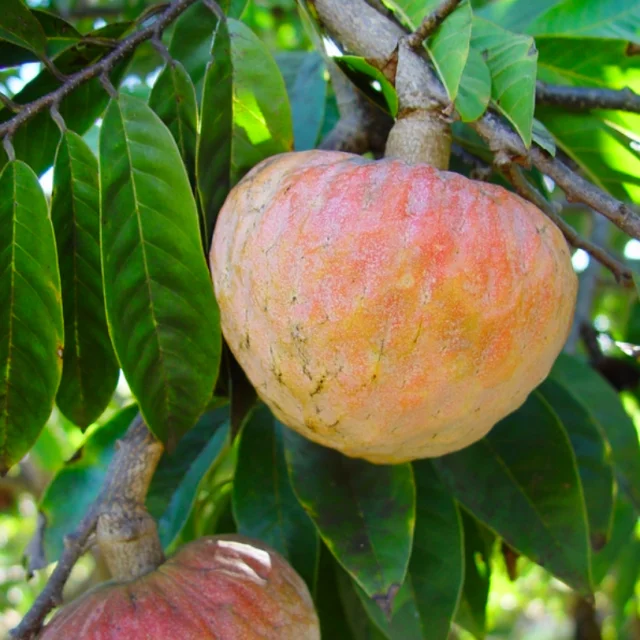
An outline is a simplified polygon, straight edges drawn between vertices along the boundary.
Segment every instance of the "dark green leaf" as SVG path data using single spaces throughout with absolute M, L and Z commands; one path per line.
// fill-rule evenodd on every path
M 46 36 L 39 22 L 28 7 L 20 0 L 4 0 L 0 14 L 0 39 L 4 40 L 28 49 L 36 53 L 41 57 L 46 53 Z
M 555 363 L 550 376 L 559 382 L 570 391 L 573 395 L 587 410 L 611 447 L 611 457 L 621 490 L 626 492 L 634 504 L 636 509 L 640 511 L 640 447 L 638 443 L 638 437 L 634 424 L 626 412 L 615 390 L 596 372 L 585 362 L 563 353 Z
M 60 130 L 51 118 L 47 109 L 36 115 L 18 129 L 13 138 L 13 144 L 17 158 L 23 160 L 39 175 L 52 165 L 60 137 Z M 81 85 L 61 101 L 60 111 L 68 128 L 80 134 L 85 133 L 103 111 L 108 101 L 108 96 L 97 78 Z M 95 44 L 81 43 L 66 50 L 54 60 L 56 65 L 62 73 L 71 74 L 94 62 L 108 52 L 109 48 Z M 43 70 L 37 77 L 26 85 L 13 99 L 20 104 L 28 103 L 58 88 L 60 83 L 48 70 Z M 88 35 L 105 38 L 117 38 L 131 26 L 127 23 L 110 25 Z M 123 75 L 127 62 L 126 58 L 111 74 L 111 81 L 117 85 Z M 0 122 L 4 122 L 14 114 L 6 108 L 0 111 Z M 0 166 L 4 165 L 7 160 L 5 152 L 0 150 Z
M 436 474 L 431 463 L 424 459 L 413 464 L 417 492 L 416 509 L 416 519 L 413 548 L 407 577 L 394 599 L 392 616 L 389 621 L 379 607 L 357 587 L 363 605 L 372 619 L 390 640 L 404 640 L 408 638 L 428 638 L 432 640 L 448 640 L 452 620 L 457 608 L 463 582 L 464 568 L 463 544 L 461 522 L 457 507 L 450 493 Z
M 533 118 L 535 102 L 535 90 L 537 54 L 533 38 L 512 33 L 491 22 L 475 17 L 473 23 L 471 46 L 481 53 L 491 73 L 492 85 L 492 99 L 499 111 L 509 120 L 521 137 L 527 147 L 531 144 Z
M 44 193 L 33 170 L 19 160 L 8 164 L 0 175 L 0 442 L 0 475 L 23 457 L 36 440 L 51 413 L 62 370 L 63 340 L 63 328 L 60 285 L 54 234 Z
M 189 76 L 183 66 L 178 61 L 164 68 L 153 87 L 149 100 L 149 105 L 170 130 L 176 142 L 192 185 L 195 186 L 195 163 L 198 114 L 195 90 Z
M 469 3 L 465 2 L 458 7 L 440 26 L 428 42 L 428 49 L 437 71 L 452 101 L 456 100 L 459 88 L 467 63 L 469 53 L 472 28 L 472 11 Z
M 198 190 L 205 219 L 206 239 L 210 239 L 216 215 L 228 192 L 255 164 L 272 155 L 293 150 L 293 133 L 290 108 L 285 85 L 277 66 L 266 47 L 248 27 L 237 20 L 229 19 L 225 25 L 219 25 L 213 47 L 213 61 L 207 68 L 203 98 L 202 121 L 197 153 L 197 166 Z
M 325 113 L 327 83 L 324 75 L 326 68 L 322 57 L 316 52 L 291 51 L 281 53 L 276 56 L 276 61 L 284 79 L 291 105 L 295 146 L 296 151 L 313 149 L 316 145 L 322 125 Z
M 554 379 L 548 379 L 537 389 L 556 413 L 567 433 L 574 451 L 584 492 L 592 547 L 599 550 L 608 539 L 613 511 L 614 480 L 608 443 L 585 407 L 564 387 Z
M 44 545 L 45 559 L 50 563 L 58 559 L 64 547 L 64 537 L 75 529 L 91 504 L 97 497 L 114 453 L 116 440 L 122 437 L 134 419 L 137 413 L 137 405 L 132 405 L 122 410 L 107 422 L 92 432 L 83 445 L 68 463 L 58 472 L 49 485 L 40 502 L 39 508 L 46 520 L 46 526 L 44 534 Z
M 626 494 L 618 493 L 614 502 L 613 519 L 609 540 L 603 549 L 592 555 L 592 571 L 594 584 L 599 585 L 608 573 L 624 548 L 628 545 L 638 521 L 637 515 Z
M 491 576 L 491 553 L 495 536 L 474 518 L 465 511 L 461 510 L 464 534 L 465 556 L 465 569 L 463 590 L 456 622 L 468 630 L 477 638 L 484 638 L 486 627 L 486 611 L 489 593 Z
M 382 466 L 344 456 L 337 452 L 318 445 L 289 430 L 285 430 L 286 455 L 295 493 L 316 526 L 323 540 L 338 560 L 370 597 L 374 598 L 382 608 L 390 609 L 394 595 L 404 580 L 410 556 L 415 519 L 415 486 L 410 465 Z
M 333 60 L 358 88 L 375 102 L 388 111 L 393 117 L 397 116 L 399 105 L 395 87 L 391 84 L 382 71 L 373 66 L 362 57 L 346 55 L 333 58 Z
M 567 436 L 554 413 L 538 393 L 534 392 L 520 409 L 498 423 L 484 439 L 463 450 L 437 459 L 434 463 L 456 497 L 472 514 L 499 534 L 512 547 L 541 565 L 565 582 L 583 592 L 589 592 L 591 587 L 587 521 L 583 495 L 574 454 Z
M 297 500 L 290 483 L 284 454 L 283 427 L 273 416 L 265 405 L 260 404 L 251 414 L 242 432 L 233 489 L 233 502 L 234 514 L 239 533 L 262 540 L 280 552 L 306 581 L 310 589 L 314 587 L 317 571 L 319 540 L 315 527 Z
M 112 102 L 106 112 L 100 135 L 102 253 L 107 317 L 115 350 L 129 385 L 139 401 L 141 413 L 150 429 L 171 448 L 183 434 L 193 426 L 212 396 L 218 372 L 221 348 L 219 315 L 201 244 L 196 206 L 178 149 L 168 129 L 147 105 L 132 97 L 121 95 L 119 102 Z
M 67 418 L 81 427 L 87 427 L 100 416 L 108 404 L 118 380 L 119 368 L 111 343 L 105 316 L 100 253 L 100 223 L 98 162 L 83 139 L 69 130 L 63 136 L 55 159 L 54 184 L 51 208 L 51 216 L 55 232 L 62 290 L 65 342 L 62 377 L 57 394 L 57 405 Z

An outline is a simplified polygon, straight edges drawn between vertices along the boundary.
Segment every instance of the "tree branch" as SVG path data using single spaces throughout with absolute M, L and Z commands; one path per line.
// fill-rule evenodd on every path
M 583 202 L 604 215 L 632 238 L 640 239 L 640 216 L 628 205 L 619 201 L 572 171 L 559 158 L 552 158 L 538 147 L 527 150 L 520 137 L 496 115 L 489 111 L 480 119 L 470 124 L 474 129 L 489 145 L 493 152 L 512 159 L 516 158 L 524 164 L 532 163 L 544 173 L 550 176 L 564 191 L 568 199 Z M 379 13 L 363 0 L 313 0 L 319 17 L 326 29 L 347 50 L 364 57 L 383 68 L 396 49 L 398 41 L 406 35 L 406 31 Z M 426 54 L 421 61 L 420 70 L 428 80 L 428 84 L 432 99 L 441 106 L 444 114 L 451 109 L 450 101 L 442 84 L 432 70 Z
M 548 84 L 538 81 L 536 85 L 536 103 L 542 105 L 552 105 L 574 110 L 604 109 L 611 110 L 621 110 L 640 114 L 640 96 L 629 88 L 618 90 L 590 87 L 582 87 Z
M 444 0 L 432 13 L 425 17 L 417 30 L 407 37 L 406 44 L 413 49 L 418 49 L 422 44 L 458 6 L 462 0 Z
M 142 43 L 158 34 L 197 0 L 174 0 L 163 13 L 159 14 L 154 22 L 124 39 L 113 51 L 97 62 L 68 77 L 58 89 L 37 99 L 30 103 L 23 105 L 17 115 L 0 125 L 0 137 L 11 138 L 19 127 L 37 114 L 55 104 L 59 104 L 61 100 L 71 93 L 81 85 L 98 76 L 106 77 L 109 72 L 123 59 L 132 52 Z
M 115 500 L 127 499 L 132 491 L 137 496 L 140 491 L 140 478 L 149 480 L 155 469 L 163 446 L 151 435 L 139 414 L 134 420 L 122 440 L 116 444 L 116 451 L 110 464 L 101 491 L 73 533 L 65 537 L 65 548 L 56 566 L 45 587 L 19 625 L 11 631 L 11 636 L 16 640 L 29 640 L 35 637 L 40 630 L 47 614 L 55 607 L 61 605 L 64 586 L 76 562 L 87 549 L 87 543 L 95 530 L 100 518 Z
M 552 204 L 543 197 L 526 179 L 522 173 L 521 169 L 514 164 L 503 167 L 503 171 L 519 195 L 533 203 L 547 215 L 562 232 L 569 243 L 576 248 L 582 249 L 611 271 L 619 283 L 626 287 L 634 287 L 631 270 L 608 253 L 602 248 L 580 236 L 574 228 L 562 219 Z

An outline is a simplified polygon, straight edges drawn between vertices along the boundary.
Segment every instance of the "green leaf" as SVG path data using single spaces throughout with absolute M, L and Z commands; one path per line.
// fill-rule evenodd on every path
M 404 640 L 408 638 L 428 638 L 432 640 L 448 640 L 452 620 L 458 605 L 464 576 L 464 550 L 460 515 L 451 494 L 436 474 L 431 463 L 427 459 L 413 463 L 417 493 L 414 541 L 407 577 L 394 599 L 392 618 L 388 620 L 378 606 L 359 589 L 357 589 L 365 608 L 372 619 L 390 640 Z
M 485 113 L 491 97 L 491 73 L 480 52 L 470 47 L 455 101 L 455 106 L 463 122 L 471 122 L 477 120 Z
M 466 67 L 469 54 L 472 29 L 472 11 L 469 3 L 465 2 L 458 7 L 441 25 L 428 41 L 428 49 L 437 71 L 446 89 L 450 99 L 454 101 L 457 97 L 460 84 Z
M 315 527 L 299 503 L 291 487 L 285 459 L 283 435 L 284 428 L 273 416 L 267 407 L 261 404 L 252 412 L 242 431 L 233 488 L 233 510 L 239 533 L 262 540 L 280 552 L 306 581 L 309 588 L 313 589 L 316 580 L 319 549 L 319 540 Z
M 605 38 L 631 41 L 640 44 L 640 4 L 635 0 L 566 0 L 556 3 L 538 16 L 528 24 L 526 29 L 527 33 L 537 36 L 574 37 Z
M 49 58 L 59 54 L 64 50 L 78 43 L 83 37 L 75 28 L 60 17 L 42 10 L 35 10 L 31 13 L 36 17 L 42 28 L 47 39 L 46 46 L 46 52 Z M 29 62 L 36 62 L 40 60 L 39 56 L 31 50 L 5 40 L 0 40 L 0 69 L 16 66 Z
M 75 529 L 93 501 L 97 498 L 115 450 L 115 442 L 124 435 L 137 413 L 137 405 L 131 405 L 118 413 L 105 424 L 94 430 L 71 460 L 54 477 L 45 492 L 39 504 L 39 509 L 46 521 L 43 543 L 44 554 L 47 562 L 53 562 L 59 558 L 64 548 L 64 537 Z
M 370 597 L 374 598 L 382 608 L 390 609 L 394 595 L 404 580 L 410 556 L 415 520 L 415 487 L 411 466 L 407 464 L 391 466 L 374 465 L 359 459 L 348 458 L 333 450 L 322 447 L 287 429 L 285 433 L 286 456 L 293 487 L 300 502 L 315 524 L 322 538 L 335 557 Z
M 596 372 L 585 362 L 566 354 L 561 354 L 551 372 L 551 377 L 562 384 L 586 409 L 611 447 L 611 458 L 621 490 L 627 493 L 636 509 L 640 512 L 640 449 L 637 432 L 631 419 L 625 410 L 615 390 Z
M 640 115 L 609 111 L 568 112 L 555 107 L 538 107 L 536 115 L 554 135 L 560 148 L 575 161 L 593 182 L 620 199 L 640 198 L 640 152 L 634 143 L 640 124 Z M 636 92 L 640 91 L 640 69 L 635 57 L 627 54 L 627 43 L 622 41 L 552 38 L 542 37 L 537 40 L 539 55 L 538 80 L 552 84 L 613 89 L 623 89 L 627 87 Z
M 220 460 L 229 447 L 229 425 L 228 420 L 223 423 L 218 423 L 211 437 L 174 490 L 167 508 L 159 519 L 158 524 L 158 531 L 164 548 L 173 549 L 193 509 L 203 481 L 211 470 Z
M 275 58 L 284 80 L 291 105 L 295 146 L 296 151 L 308 150 L 315 148 L 322 126 L 325 114 L 325 105 L 327 89 L 327 82 L 325 78 L 326 67 L 322 58 L 317 52 L 288 51 L 278 54 Z
M 52 166 L 60 137 L 59 128 L 51 118 L 47 109 L 36 115 L 18 129 L 12 140 L 17 158 L 28 164 L 38 175 Z M 82 135 L 87 131 L 104 110 L 108 100 L 108 95 L 101 85 L 99 79 L 96 78 L 86 83 L 82 84 L 69 95 L 63 99 L 59 110 L 68 128 Z M 54 60 L 56 65 L 62 73 L 71 74 L 94 62 L 110 51 L 108 47 L 95 44 L 79 44 L 66 50 Z M 13 99 L 20 104 L 25 104 L 53 91 L 61 84 L 48 70 L 43 70 L 37 77 L 26 85 Z M 88 35 L 98 38 L 116 38 L 126 32 L 130 25 L 126 23 L 109 25 Z M 110 76 L 113 83 L 118 84 L 125 70 L 128 61 L 126 57 L 114 70 Z M 4 122 L 15 114 L 6 108 L 0 111 L 0 122 Z M 7 162 L 6 154 L 0 149 L 0 168 Z
M 361 91 L 394 117 L 397 115 L 399 106 L 397 94 L 395 88 L 381 71 L 367 62 L 365 58 L 351 55 L 347 55 L 332 58 L 340 68 Z
M 486 631 L 486 612 L 489 594 L 491 577 L 491 560 L 492 548 L 495 536 L 467 512 L 461 509 L 464 536 L 465 560 L 464 585 L 456 622 L 472 633 L 477 638 L 484 638 Z
M 170 130 L 176 142 L 192 185 L 195 186 L 195 163 L 198 114 L 195 89 L 187 72 L 179 62 L 165 66 L 152 89 L 149 101 L 150 106 Z
M 590 592 L 590 557 L 585 505 L 574 454 L 567 436 L 554 413 L 538 393 L 533 392 L 522 407 L 497 424 L 485 438 L 468 448 L 435 460 L 434 464 L 457 498 L 472 514 L 500 535 L 509 545 L 543 566 L 553 574 L 581 592 Z
M 536 0 L 533 2 L 530 0 L 501 0 L 498 2 L 490 2 L 480 8 L 475 7 L 474 10 L 476 14 L 486 19 L 498 24 L 507 29 L 518 32 L 525 32 L 527 25 L 562 0 Z
M 594 549 L 600 549 L 606 542 L 609 535 L 613 511 L 614 476 L 610 458 L 609 445 L 601 431 L 587 410 L 564 386 L 552 379 L 548 379 L 537 389 L 557 415 L 566 431 L 573 447 L 584 492 L 589 525 L 591 544 Z
M 492 99 L 497 109 L 509 120 L 521 137 L 528 148 L 531 144 L 532 136 L 532 126 L 535 102 L 535 90 L 537 53 L 533 38 L 512 33 L 497 25 L 474 16 L 471 46 L 481 53 L 490 71 L 492 80 Z
M 40 57 L 46 53 L 46 37 L 40 23 L 27 6 L 20 0 L 4 0 L 0 17 L 0 39 L 4 40 L 28 49 L 36 53 Z
M 143 417 L 152 432 L 172 448 L 180 437 L 193 426 L 211 398 L 219 368 L 221 345 L 219 314 L 201 245 L 196 206 L 178 149 L 168 129 L 148 106 L 137 99 L 122 94 L 118 102 L 112 102 L 106 112 L 100 134 L 101 242 L 107 317 L 115 350 L 130 387 L 138 400 Z
M 217 28 L 213 48 L 213 61 L 207 68 L 202 104 L 207 106 L 202 111 L 201 131 L 198 143 L 196 168 L 200 200 L 204 214 L 207 241 L 210 240 L 216 216 L 229 190 L 257 163 L 272 155 L 293 150 L 293 132 L 290 108 L 285 85 L 277 65 L 265 46 L 246 25 L 231 18 Z
M 437 8 L 441 4 L 442 0 L 385 0 L 385 3 L 393 9 L 405 23 L 408 26 L 414 29 L 419 26 L 423 19 Z
M 617 633 L 617 637 L 623 637 L 622 630 L 625 620 L 625 611 L 627 603 L 634 597 L 636 584 L 640 570 L 640 541 L 637 537 L 633 536 L 628 544 L 622 551 L 615 568 L 615 585 L 613 589 L 612 602 L 615 614 L 615 624 Z
M 51 413 L 62 370 L 63 330 L 60 285 L 54 234 L 45 197 L 37 177 L 29 167 L 19 160 L 8 164 L 0 174 L 0 447 L 0 474 L 3 474 L 23 457 L 36 440 Z
M 556 146 L 554 137 L 544 125 L 538 120 L 534 118 L 533 122 L 532 137 L 534 142 L 539 146 L 548 152 L 551 156 L 555 156 L 556 152 Z
M 65 344 L 62 377 L 57 394 L 57 405 L 65 416 L 80 427 L 87 427 L 99 417 L 107 406 L 118 382 L 119 368 L 111 343 L 105 316 L 100 253 L 100 223 L 98 162 L 83 138 L 68 130 L 62 137 L 55 160 L 54 181 L 51 208 L 51 216 L 55 232 L 62 290 Z

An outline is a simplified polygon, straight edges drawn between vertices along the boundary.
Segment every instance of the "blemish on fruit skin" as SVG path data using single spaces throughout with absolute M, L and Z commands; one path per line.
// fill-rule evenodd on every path
M 245 334 L 251 334 L 251 350 L 235 355 L 262 396 L 277 403 L 281 420 L 305 434 L 307 415 L 315 418 L 308 432 L 315 441 L 382 464 L 450 452 L 474 441 L 503 416 L 510 403 L 521 403 L 530 383 L 544 377 L 570 318 L 575 286 L 564 239 L 538 210 L 491 184 L 470 194 L 467 180 L 453 173 L 439 174 L 434 169 L 387 161 L 354 163 L 348 155 L 314 151 L 272 160 L 268 174 L 255 183 L 251 206 L 252 226 L 242 225 L 241 188 L 232 193 L 218 220 L 225 233 L 213 239 L 212 266 L 215 282 L 231 260 L 236 274 L 221 284 L 221 317 L 226 340 L 237 347 Z M 269 297 L 268 313 L 255 306 L 257 291 Z M 278 200 L 278 183 L 293 186 L 284 200 Z M 269 345 L 273 345 L 279 367 L 273 369 Z M 329 431 L 337 416 L 342 416 L 339 430 Z M 523 358 L 522 344 L 536 346 Z M 522 326 L 513 327 L 512 318 L 523 318 Z M 503 215 L 498 210 L 507 201 L 508 206 Z M 274 245 L 267 258 L 263 249 Z M 232 247 L 243 246 L 242 256 Z M 545 234 L 536 229 L 547 225 Z M 265 233 L 267 219 L 271 235 Z

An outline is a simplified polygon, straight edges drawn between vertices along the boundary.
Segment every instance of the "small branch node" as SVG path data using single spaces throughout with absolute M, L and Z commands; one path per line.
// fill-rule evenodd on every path
M 0 103 L 5 107 L 9 109 L 15 113 L 19 113 L 23 107 L 6 96 L 0 92 Z
M 412 49 L 417 49 L 421 47 L 423 43 L 442 23 L 457 7 L 462 0 L 444 0 L 439 7 L 430 14 L 426 16 L 417 30 L 403 38 L 404 42 Z
M 111 99 L 116 100 L 118 99 L 118 92 L 112 83 L 106 71 L 99 75 L 99 80 L 102 86 L 110 97 Z
M 227 18 L 224 13 L 218 4 L 215 0 L 202 0 L 203 4 L 220 20 L 223 21 Z
M 175 62 L 170 53 L 166 45 L 162 42 L 160 33 L 158 31 L 151 40 L 151 44 L 163 59 L 167 66 L 175 66 Z

